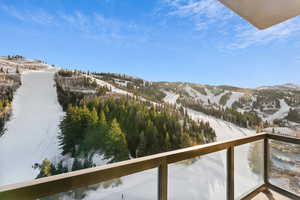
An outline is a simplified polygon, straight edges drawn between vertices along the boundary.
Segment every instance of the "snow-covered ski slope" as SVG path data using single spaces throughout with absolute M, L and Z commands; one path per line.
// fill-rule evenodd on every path
M 290 106 L 284 101 L 286 100 L 281 99 L 280 102 L 280 109 L 272 115 L 268 117 L 267 118 L 268 121 L 272 121 L 276 119 L 281 119 L 287 116 L 290 109 Z
M 172 92 L 166 91 L 167 90 L 162 90 L 166 95 L 164 99 L 162 100 L 165 102 L 171 104 L 176 104 L 176 102 L 179 97 L 179 95 Z
M 43 71 L 37 71 L 25 72 L 22 76 L 22 84 L 15 94 L 13 102 L 13 111 L 11 119 L 6 125 L 7 132 L 0 138 L 0 185 L 5 185 L 34 179 L 38 174 L 39 170 L 35 170 L 31 167 L 36 163 L 41 163 L 45 157 L 53 161 L 60 155 L 58 143 L 58 125 L 64 114 L 61 107 L 58 103 L 54 79 L 55 69 L 47 69 Z

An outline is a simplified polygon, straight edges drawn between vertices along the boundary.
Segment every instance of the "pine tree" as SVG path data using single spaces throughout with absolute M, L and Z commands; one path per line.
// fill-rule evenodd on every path
M 129 155 L 127 143 L 125 135 L 122 131 L 119 124 L 116 119 L 114 119 L 111 124 L 110 131 L 109 129 L 108 136 L 108 143 L 107 148 L 108 146 L 108 151 L 109 156 L 114 156 L 113 161 L 119 161 L 128 159 L 128 155 Z
M 165 137 L 165 141 L 166 149 L 168 150 L 172 149 L 171 148 L 170 136 L 168 132 L 167 132 Z
M 137 150 L 137 156 L 139 157 L 147 155 L 147 146 L 144 132 L 142 131 L 140 135 L 140 139 L 139 144 Z

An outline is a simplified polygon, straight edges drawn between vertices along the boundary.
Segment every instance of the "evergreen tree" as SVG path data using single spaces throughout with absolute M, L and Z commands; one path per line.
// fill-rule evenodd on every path
M 111 124 L 111 125 L 110 129 L 108 133 L 107 145 L 107 149 L 106 153 L 108 157 L 113 156 L 112 162 L 113 161 L 119 161 L 128 159 L 129 154 L 126 140 L 125 135 L 122 131 L 119 124 L 116 119 L 114 119 Z
M 72 167 L 72 171 L 74 171 L 78 170 L 83 169 L 81 162 L 76 158 L 75 157 Z
M 50 176 L 54 175 L 56 170 L 54 165 L 47 159 L 44 159 L 40 167 L 40 169 L 41 169 L 39 174 L 37 178 L 47 177 Z
M 140 135 L 140 139 L 139 144 L 137 150 L 137 154 L 139 157 L 147 155 L 147 146 L 144 132 L 142 131 Z

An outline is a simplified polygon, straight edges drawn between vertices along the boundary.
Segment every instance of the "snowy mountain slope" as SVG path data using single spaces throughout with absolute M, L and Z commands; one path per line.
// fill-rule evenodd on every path
M 300 91 L 300 85 L 291 83 L 287 83 L 287 84 L 272 86 L 262 86 L 255 88 L 258 90 L 264 90 L 268 89 L 279 90 L 293 90 Z
M 127 95 L 132 97 L 137 96 L 132 93 L 125 90 L 123 90 L 115 86 L 114 85 L 107 82 L 94 77 L 95 76 L 88 75 L 84 75 L 92 79 L 93 80 L 95 80 L 97 84 L 101 86 L 105 86 L 110 89 L 112 93 L 114 93 L 122 95 Z M 157 104 L 157 103 L 147 99 L 141 96 L 137 97 L 142 101 L 145 101 L 150 102 L 155 105 Z
M 25 72 L 22 76 L 22 84 L 16 93 L 13 102 L 13 113 L 11 119 L 6 125 L 7 131 L 0 139 L 0 161 L 1 165 L 0 172 L 0 185 L 4 185 L 34 179 L 38 174 L 40 170 L 35 170 L 31 167 L 36 163 L 40 163 L 45 158 L 55 161 L 60 154 L 60 150 L 58 144 L 58 126 L 60 121 L 64 114 L 57 100 L 56 90 L 54 86 L 54 70 L 43 70 L 45 71 Z
M 267 119 L 268 121 L 272 121 L 276 119 L 280 119 L 285 117 L 287 116 L 290 109 L 290 106 L 285 102 L 286 101 L 282 99 L 278 100 L 280 101 L 280 109 L 272 115 L 268 116 Z
M 109 80 L 109 84 L 125 91 L 129 89 L 134 91 L 145 90 L 152 95 L 151 97 L 155 96 L 157 101 L 165 101 L 168 97 L 167 101 L 173 105 L 176 98 L 176 102 L 183 102 L 181 101 L 189 102 L 189 104 L 200 105 L 207 108 L 221 109 L 222 108 L 232 108 L 242 113 L 247 112 L 254 112 L 261 117 L 263 121 L 273 122 L 275 120 L 284 120 L 287 116 L 290 110 L 296 110 L 300 118 L 300 86 L 295 84 L 287 84 L 275 86 L 264 86 L 253 89 L 245 88 L 240 88 L 232 86 L 214 86 L 191 83 L 171 82 L 150 82 L 145 80 L 133 78 L 131 80 L 129 76 L 113 74 L 114 75 L 102 73 L 100 79 L 105 80 Z M 298 121 L 291 118 L 289 118 L 289 124 L 292 124 Z M 166 93 L 173 92 L 173 97 L 171 97 Z M 154 93 L 155 90 L 159 92 L 163 92 L 164 96 L 159 93 Z
M 12 59 L 8 59 L 8 57 L 0 57 L 0 69 L 1 67 L 4 71 L 8 71 L 12 73 L 14 73 L 18 68 L 20 71 L 27 70 L 38 70 L 49 69 L 53 68 L 53 67 L 40 61 L 31 59 L 23 58 Z
M 230 94 L 229 101 L 228 99 L 225 106 L 229 108 L 231 108 L 234 103 L 238 101 L 239 101 L 239 99 L 243 97 L 245 94 L 240 92 L 231 92 L 231 96 Z
M 163 90 L 162 90 L 166 95 L 163 100 L 165 102 L 171 104 L 176 104 L 176 102 L 179 97 L 179 95 L 169 91 Z

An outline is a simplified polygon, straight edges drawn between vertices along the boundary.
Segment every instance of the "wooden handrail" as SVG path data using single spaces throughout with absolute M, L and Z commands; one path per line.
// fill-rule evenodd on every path
M 233 172 L 232 167 L 233 159 L 233 155 L 232 155 L 234 147 L 245 144 L 261 140 L 266 141 L 267 138 L 277 140 L 288 142 L 291 140 L 287 137 L 281 136 L 278 137 L 264 133 L 252 136 L 231 140 L 221 142 L 217 142 L 203 145 L 199 145 L 182 149 L 134 159 L 112 164 L 67 173 L 26 182 L 0 187 L 0 199 L 7 200 L 5 199 L 14 200 L 20 199 L 25 200 L 31 200 L 73 190 L 116 178 L 136 173 L 155 168 L 158 168 L 158 194 L 159 200 L 167 200 L 167 190 L 168 184 L 167 180 L 168 176 L 168 164 L 182 161 L 188 159 L 207 154 L 229 149 L 229 152 L 232 156 L 228 162 L 232 164 L 227 166 L 228 170 L 229 171 Z M 232 180 L 229 180 L 231 184 L 229 189 L 231 192 L 230 199 L 232 199 L 234 195 L 233 189 L 234 185 Z M 296 143 L 300 143 L 299 138 Z M 232 179 L 233 175 L 227 179 Z

